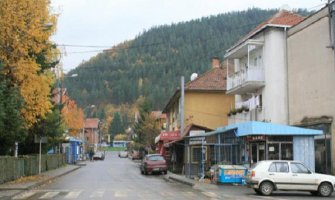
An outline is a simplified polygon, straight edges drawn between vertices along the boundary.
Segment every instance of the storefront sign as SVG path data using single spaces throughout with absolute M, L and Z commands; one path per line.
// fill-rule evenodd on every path
M 250 142 L 255 141 L 265 141 L 267 138 L 267 136 L 263 135 L 260 135 L 256 136 L 248 136 L 247 135 L 246 140 Z
M 205 137 L 197 137 L 195 138 L 190 138 L 189 144 L 206 144 Z
M 166 132 L 161 132 L 160 136 L 160 140 L 166 140 L 171 141 L 176 140 L 180 138 L 180 131 L 168 131 Z

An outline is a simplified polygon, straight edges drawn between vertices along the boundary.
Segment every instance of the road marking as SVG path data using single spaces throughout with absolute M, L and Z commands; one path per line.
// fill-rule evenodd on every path
M 119 191 L 115 191 L 114 193 L 114 197 L 126 197 L 127 195 L 127 193 L 125 192 Z
M 192 197 L 197 196 L 192 192 L 184 192 L 184 196 L 188 197 Z
M 75 199 L 79 196 L 82 191 L 73 191 L 71 192 L 70 192 L 63 198 L 68 199 Z
M 218 198 L 218 195 L 212 192 L 203 192 L 201 193 L 208 197 L 213 198 Z
M 103 190 L 97 190 L 99 191 L 94 191 L 94 193 L 89 197 L 92 198 L 102 198 L 104 194 L 105 191 Z
M 32 196 L 38 192 L 35 191 L 28 191 L 17 195 L 12 198 L 12 199 L 16 200 L 17 199 L 26 199 Z
M 60 193 L 58 192 L 48 192 L 46 193 L 42 196 L 38 199 L 50 199 L 54 197 Z

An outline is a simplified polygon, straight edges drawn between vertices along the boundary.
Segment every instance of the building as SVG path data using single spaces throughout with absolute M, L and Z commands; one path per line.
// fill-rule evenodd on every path
M 290 124 L 315 129 L 323 130 L 324 135 L 315 137 L 316 172 L 329 173 L 335 174 L 335 137 L 332 135 L 335 131 L 335 125 L 333 120 L 335 116 L 335 78 L 334 39 L 335 33 L 334 20 L 334 2 L 323 8 L 288 30 L 287 35 L 288 59 L 288 84 L 289 104 L 288 111 Z
M 84 141 L 86 148 L 84 149 L 93 148 L 95 152 L 97 150 L 97 146 L 99 142 L 99 119 L 97 118 L 89 118 L 85 120 L 84 125 Z
M 302 21 L 303 17 L 287 11 L 282 10 L 267 20 L 260 24 L 253 30 L 226 51 L 225 58 L 234 62 L 234 72 L 228 73 L 227 86 L 227 94 L 235 95 L 235 109 L 233 108 L 229 114 L 229 124 L 238 123 L 248 121 L 263 121 L 281 124 L 288 124 L 288 98 L 287 83 L 286 42 L 286 35 L 288 28 Z
M 198 76 L 193 74 L 190 81 L 185 85 L 183 94 L 182 90 L 177 90 L 164 108 L 163 113 L 166 113 L 167 123 L 166 130 L 161 132 L 155 141 L 157 144 L 157 152 L 158 152 L 166 156 L 174 172 L 181 173 L 185 163 L 189 163 L 189 158 L 184 156 L 189 154 L 184 152 L 184 138 L 190 135 L 190 132 L 195 131 L 207 132 L 219 126 L 228 125 L 228 119 L 227 115 L 234 103 L 234 96 L 226 94 L 226 82 L 227 66 L 232 67 L 225 62 L 222 66 L 220 59 L 216 58 L 212 58 L 212 68 L 203 74 Z
M 314 171 L 315 166 L 314 151 L 314 136 L 322 135 L 322 131 L 277 124 L 253 121 L 239 123 L 217 128 L 216 130 L 211 132 L 190 136 L 186 139 L 185 146 L 189 154 L 191 165 L 186 165 L 186 176 L 190 177 L 199 176 L 204 176 L 204 172 L 211 166 L 217 164 L 222 165 L 242 165 L 249 167 L 261 160 L 299 160 Z M 192 152 L 191 149 L 197 149 L 197 152 Z

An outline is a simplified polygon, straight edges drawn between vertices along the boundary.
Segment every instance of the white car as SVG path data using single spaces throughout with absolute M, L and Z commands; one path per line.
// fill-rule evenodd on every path
M 272 160 L 266 161 L 260 161 L 247 172 L 246 181 L 249 187 L 253 188 L 257 194 L 270 195 L 275 190 L 279 190 L 306 191 L 311 192 L 312 195 L 330 196 L 334 190 L 335 182 L 335 176 L 315 173 L 311 171 L 300 162 L 296 161 Z

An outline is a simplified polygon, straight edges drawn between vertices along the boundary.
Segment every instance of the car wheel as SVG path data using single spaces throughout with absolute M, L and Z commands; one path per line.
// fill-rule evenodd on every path
M 330 196 L 332 194 L 333 190 L 332 186 L 328 183 L 321 183 L 321 184 L 318 189 L 319 194 L 324 197 Z
M 262 193 L 258 190 L 260 189 L 255 189 L 253 190 L 257 193 L 255 194 L 261 195 Z
M 271 194 L 274 188 L 273 184 L 270 182 L 266 181 L 266 182 L 261 183 L 259 190 L 261 193 L 262 194 L 266 196 L 272 195 Z

